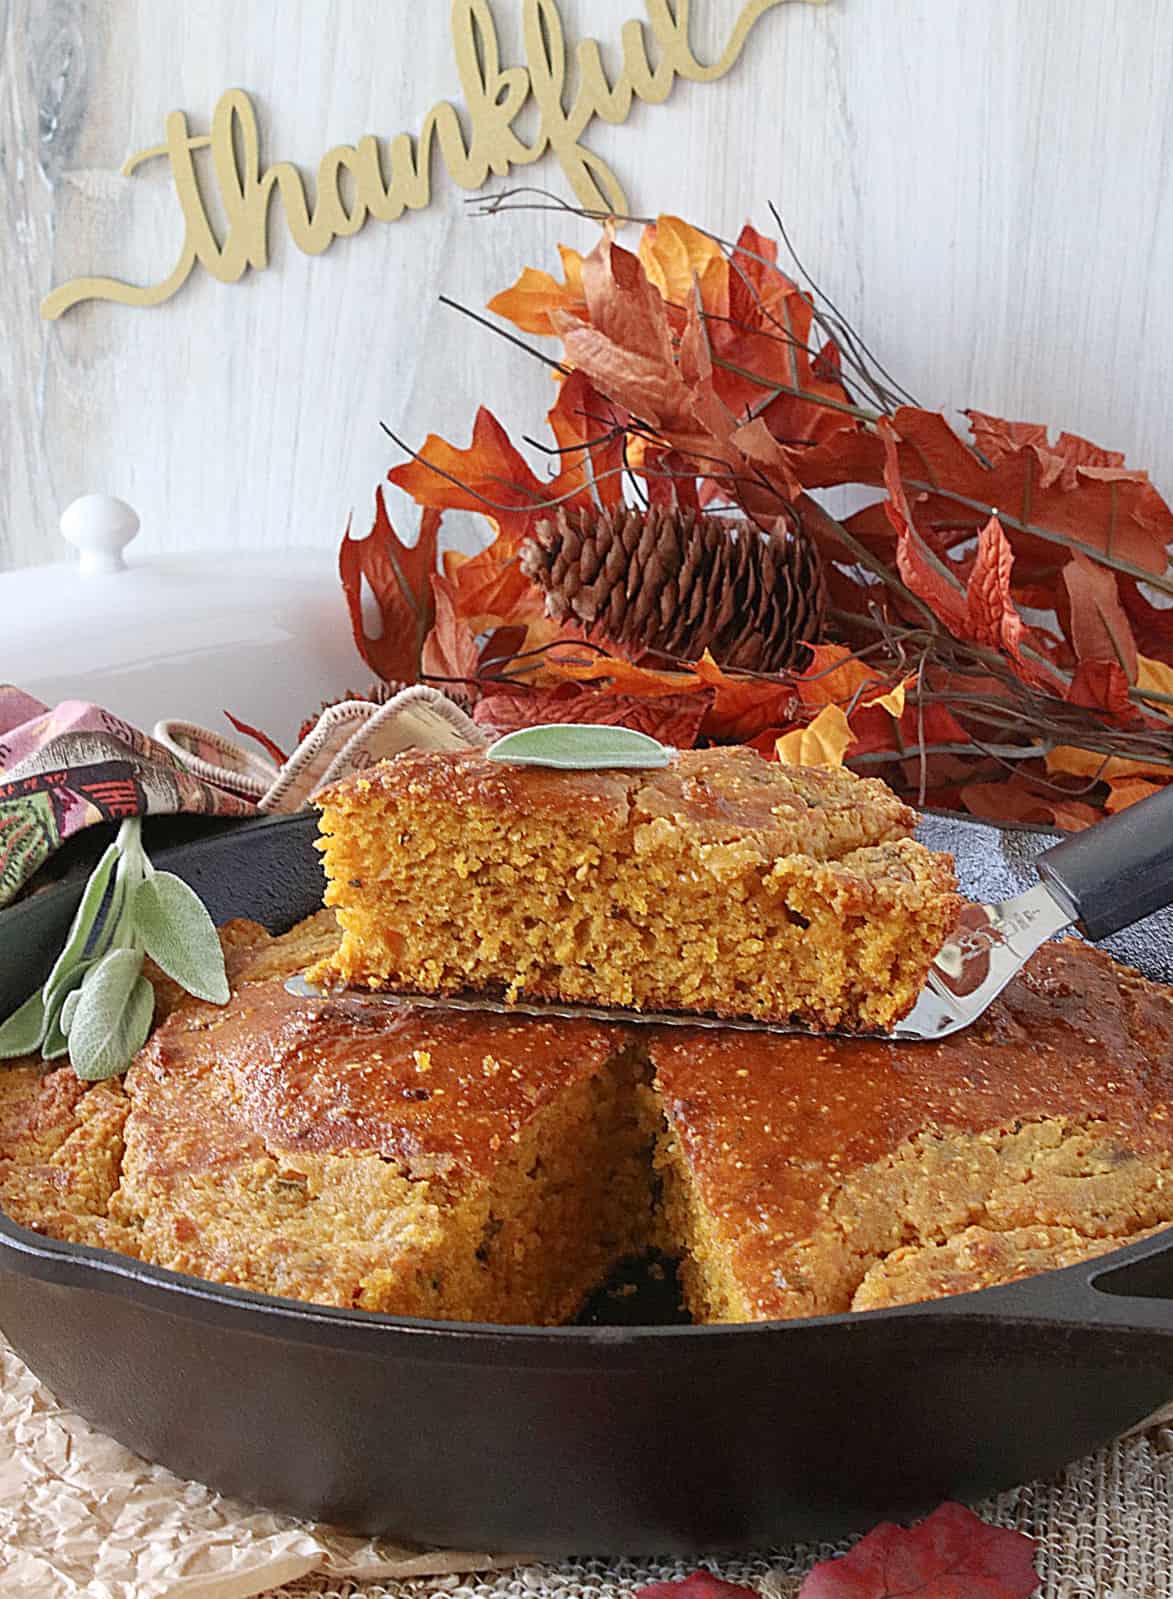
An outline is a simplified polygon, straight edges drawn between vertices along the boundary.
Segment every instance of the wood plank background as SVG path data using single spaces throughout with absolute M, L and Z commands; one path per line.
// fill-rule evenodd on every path
M 475 221 L 461 192 L 439 175 L 433 208 L 393 225 L 374 224 L 311 260 L 273 226 L 273 268 L 226 287 L 201 274 L 159 310 L 84 305 L 53 325 L 39 320 L 38 302 L 51 285 L 90 271 L 153 281 L 168 272 L 180 245 L 179 215 L 162 162 L 129 181 L 117 175 L 126 154 L 160 139 L 165 113 L 181 106 L 201 131 L 221 90 L 244 85 L 259 105 L 264 156 L 312 169 L 329 145 L 416 128 L 432 102 L 459 94 L 444 0 L 7 0 L 0 0 L 0 568 L 62 558 L 56 516 L 75 494 L 100 489 L 126 496 L 143 514 L 143 547 L 167 550 L 336 543 L 351 506 L 365 520 L 373 487 L 395 457 L 378 419 L 419 441 L 432 428 L 464 441 L 477 402 L 489 403 L 509 425 L 535 430 L 550 396 L 543 370 L 436 304 L 441 291 L 476 306 L 528 264 L 551 265 L 556 239 L 589 245 L 585 226 L 536 214 Z M 740 67 L 716 86 L 679 85 L 667 106 L 638 107 L 626 127 L 594 129 L 590 140 L 623 177 L 634 209 L 676 211 L 727 233 L 777 202 L 808 265 L 887 364 L 925 404 L 986 409 L 1084 432 L 1147 468 L 1173 494 L 1173 4 L 1157 0 L 834 0 L 826 8 L 783 7 L 764 18 Z M 612 41 L 640 0 L 562 0 L 568 34 Z M 736 0 L 693 0 L 694 35 L 711 52 L 740 8 Z M 518 0 L 496 0 L 504 53 L 518 60 Z M 566 190 L 549 160 L 522 178 Z

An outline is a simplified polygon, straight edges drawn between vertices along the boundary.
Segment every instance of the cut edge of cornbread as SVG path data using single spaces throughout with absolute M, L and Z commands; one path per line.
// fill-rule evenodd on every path
M 911 1008 L 960 907 L 951 862 L 908 837 L 917 818 L 882 783 L 836 770 L 776 767 L 741 749 L 682 753 L 665 773 L 563 773 L 497 766 L 478 754 L 409 754 L 334 786 L 319 797 L 327 896 L 344 933 L 338 950 L 309 974 L 315 982 L 436 994 L 469 992 L 651 1010 L 684 1011 L 862 1029 L 889 1027 Z

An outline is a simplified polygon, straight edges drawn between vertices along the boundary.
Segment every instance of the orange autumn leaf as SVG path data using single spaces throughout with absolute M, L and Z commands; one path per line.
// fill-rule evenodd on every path
M 391 525 L 380 485 L 375 494 L 375 519 L 369 535 L 359 541 L 351 537 L 349 520 L 339 553 L 339 571 L 357 648 L 368 665 L 385 681 L 414 683 L 419 677 L 422 645 L 433 623 L 434 605 L 430 580 L 436 570 L 437 540 L 441 518 L 438 510 L 428 509 L 422 514 L 417 544 L 407 547 Z M 363 614 L 363 589 L 364 579 L 378 609 L 381 623 L 378 638 L 367 635 Z
M 1161 703 L 1155 696 L 1165 696 L 1173 701 L 1173 667 L 1157 660 L 1141 655 L 1137 659 L 1136 688 L 1145 697 L 1154 696 L 1149 700 L 1152 707 L 1167 716 L 1173 714 L 1173 705 Z
M 1114 814 L 1125 809 L 1158 792 L 1165 785 L 1155 784 L 1145 779 L 1131 778 L 1114 783 L 1105 802 L 1105 810 L 1110 814 Z
M 792 765 L 807 765 L 842 766 L 847 751 L 855 739 L 843 708 L 832 704 L 824 707 L 810 724 L 784 734 L 776 743 L 777 760 Z
M 534 622 L 544 614 L 544 597 L 539 587 L 528 580 L 521 571 L 519 558 L 504 541 L 496 540 L 486 548 L 473 556 L 451 550 L 445 551 L 443 558 L 445 575 L 452 587 L 453 604 L 457 613 L 476 634 L 497 627 Z
M 454 585 L 439 572 L 432 574 L 431 585 L 434 598 L 434 623 L 423 645 L 421 659 L 422 673 L 429 677 L 444 680 L 475 681 L 479 658 L 476 640 L 468 624 L 457 613 L 454 601 Z
M 1173 781 L 1173 751 L 1167 763 L 1118 757 L 1070 746 L 1057 746 L 1048 753 L 1045 759 L 1046 771 L 1051 775 L 1068 775 L 1091 781 L 1096 780 L 1111 783 L 1143 777 L 1156 777 L 1166 781 Z
M 721 247 L 707 235 L 675 216 L 661 215 L 656 222 L 645 227 L 639 244 L 639 256 L 648 279 L 664 299 L 680 307 L 686 306 L 692 296 L 694 284 L 699 287 L 703 308 L 710 314 L 726 316 L 729 310 L 729 264 Z
M 542 335 L 554 335 L 556 330 L 551 321 L 551 313 L 556 312 L 581 318 L 587 312 L 582 280 L 583 257 L 575 250 L 558 245 L 565 277 L 561 283 L 548 273 L 530 268 L 524 269 L 516 284 L 489 300 L 487 309 L 512 323 L 522 331 Z
M 649 697 L 700 691 L 703 685 L 692 672 L 660 672 L 641 667 L 621 658 L 601 655 L 589 660 L 558 655 L 551 651 L 546 658 L 547 667 L 557 676 L 576 682 L 600 682 L 607 694 L 625 694 Z
M 693 668 L 697 683 L 714 690 L 714 698 L 702 728 L 705 735 L 721 742 L 746 742 L 772 726 L 785 726 L 792 721 L 796 702 L 793 689 L 789 683 L 777 679 L 735 675 L 723 671 L 707 650 Z
M 813 709 L 831 703 L 846 704 L 865 690 L 883 685 L 884 679 L 843 645 L 835 644 L 813 644 L 807 646 L 812 658 L 810 664 L 795 679 L 795 688 L 802 705 Z
M 503 425 L 483 406 L 477 412 L 471 444 L 463 450 L 430 433 L 416 458 L 388 471 L 388 480 L 408 493 L 423 507 L 476 511 L 486 516 L 513 549 L 525 538 L 538 518 L 551 514 L 551 503 L 568 495 L 573 497 L 581 487 L 581 474 L 541 482 L 509 439 Z
M 1110 454 L 1068 434 L 1046 447 L 1039 441 L 1042 430 L 971 413 L 985 446 L 981 454 L 963 441 L 941 414 L 906 405 L 897 409 L 887 425 L 899 443 L 899 470 L 907 492 L 917 495 L 917 519 L 921 524 L 949 526 L 954 543 L 977 533 L 995 507 L 1009 528 L 1014 521 L 1023 525 L 1014 530 L 1015 554 L 1024 575 L 1033 581 L 1058 570 L 1073 553 L 1114 554 L 1146 572 L 1163 574 L 1167 559 L 1166 548 L 1173 540 L 1173 513 L 1144 473 L 1105 463 Z

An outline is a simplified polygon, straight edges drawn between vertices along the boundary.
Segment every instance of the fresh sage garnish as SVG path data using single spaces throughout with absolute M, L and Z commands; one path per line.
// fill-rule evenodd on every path
M 628 728 L 591 724 L 548 724 L 518 730 L 497 740 L 486 752 L 488 760 L 509 764 L 534 765 L 566 770 L 619 769 L 650 769 L 667 767 L 675 752 L 647 735 Z
M 155 1004 L 154 988 L 142 971 L 148 954 L 167 976 L 198 998 L 224 1004 L 230 992 L 219 939 L 208 912 L 192 889 L 172 873 L 156 871 L 142 847 L 140 819 L 127 820 L 90 875 L 61 951 L 44 986 L 0 1026 L 0 1059 L 26 1056 L 39 1050 L 46 1061 L 68 1054 L 77 1076 L 94 1082 L 124 1072 L 149 1035 Z
M 223 955 L 216 929 L 202 901 L 180 877 L 158 870 L 138 885 L 134 903 L 134 922 L 146 951 L 167 976 L 198 998 L 222 1004 L 230 998 Z

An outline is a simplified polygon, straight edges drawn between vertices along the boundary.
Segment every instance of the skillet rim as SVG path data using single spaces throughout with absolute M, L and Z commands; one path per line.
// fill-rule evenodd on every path
M 174 1314 L 187 1307 L 255 1319 L 257 1332 L 281 1330 L 309 1339 L 317 1329 L 384 1339 L 395 1333 L 411 1335 L 418 1348 L 431 1339 L 448 1346 L 456 1339 L 486 1348 L 543 1346 L 559 1349 L 623 1346 L 644 1350 L 659 1343 L 688 1344 L 698 1339 L 866 1326 L 894 1320 L 979 1320 L 1007 1326 L 1024 1322 L 1066 1329 L 1089 1327 L 1104 1331 L 1136 1326 L 1134 1318 L 1106 1315 L 1114 1302 L 1123 1312 L 1128 1305 L 1161 1303 L 1161 1297 L 1097 1288 L 1098 1279 L 1147 1260 L 1173 1256 L 1173 1221 L 1153 1235 L 1109 1252 L 1010 1282 L 941 1298 L 862 1311 L 746 1323 L 535 1326 L 531 1324 L 463 1322 L 410 1317 L 302 1301 L 182 1273 L 96 1246 L 64 1240 L 20 1226 L 0 1207 L 0 1265 L 49 1284 L 74 1276 L 83 1279 L 72 1286 L 101 1287 L 113 1283 L 133 1294 L 175 1299 Z M 159 860 L 214 848 L 242 832 L 305 830 L 310 813 L 304 812 L 251 818 L 157 853 Z M 81 879 L 58 882 L 40 894 L 0 910 L 0 932 L 23 922 L 22 912 L 46 899 L 80 894 Z M 1027 824 L 992 824 L 953 812 L 929 812 L 925 815 L 978 829 L 1055 839 L 1054 830 Z M 1173 1293 L 1169 1298 L 1168 1331 L 1173 1334 Z

